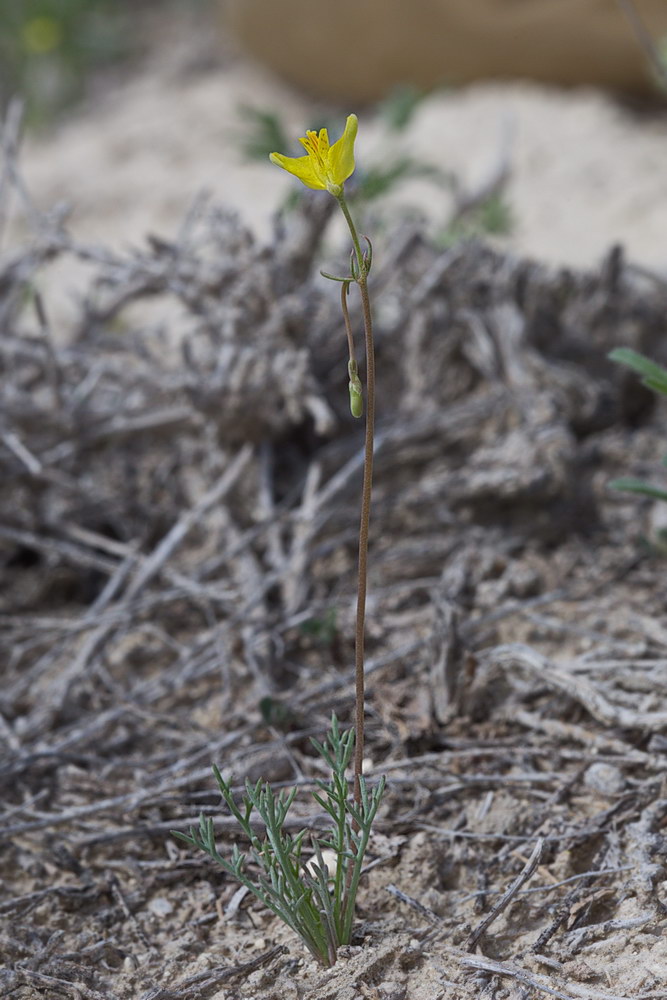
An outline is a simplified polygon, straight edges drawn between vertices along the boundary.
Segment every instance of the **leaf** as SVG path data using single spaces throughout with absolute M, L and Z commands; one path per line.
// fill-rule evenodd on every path
M 199 846 L 197 840 L 192 836 L 176 830 L 169 830 L 170 834 L 176 838 L 186 843 L 190 846 Z
M 667 394 L 667 377 L 661 377 L 659 378 L 653 378 L 653 377 L 644 379 L 643 382 L 646 387 L 666 396 Z
M 617 490 L 635 493 L 656 499 L 667 501 L 667 491 L 637 479 L 627 477 L 612 481 L 609 485 L 612 488 Z
M 667 396 L 667 370 L 640 353 L 628 348 L 619 347 L 613 350 L 608 355 L 609 359 L 625 365 L 643 377 L 642 381 L 645 386 Z

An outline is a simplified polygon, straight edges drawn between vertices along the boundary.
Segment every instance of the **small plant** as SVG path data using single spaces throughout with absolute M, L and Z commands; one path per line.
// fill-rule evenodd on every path
M 643 355 L 628 348 L 617 348 L 608 355 L 610 359 L 625 365 L 642 376 L 642 384 L 651 389 L 667 397 L 667 370 Z M 667 501 L 667 490 L 635 478 L 629 477 L 623 477 L 611 482 L 610 486 L 615 489 L 622 490 L 644 495 L 652 498 Z M 663 465 L 667 466 L 667 455 L 663 460 Z
M 226 782 L 216 766 L 213 770 L 223 799 L 249 841 L 249 854 L 243 853 L 235 844 L 229 861 L 217 851 L 213 819 L 201 816 L 198 830 L 192 827 L 188 834 L 173 832 L 179 839 L 206 852 L 229 874 L 236 878 L 300 936 L 313 956 L 326 967 L 334 964 L 339 946 L 351 940 L 355 901 L 370 832 L 384 788 L 384 778 L 370 791 L 361 777 L 361 803 L 357 807 L 349 798 L 346 771 L 353 754 L 354 731 L 340 732 L 335 714 L 325 744 L 312 740 L 317 751 L 331 769 L 331 781 L 316 781 L 322 794 L 313 791 L 313 798 L 331 816 L 332 826 L 325 838 L 310 837 L 314 854 L 310 861 L 304 858 L 307 829 L 292 835 L 285 830 L 285 823 L 297 791 L 275 794 L 268 784 L 259 780 L 254 786 L 246 781 L 246 790 L 240 808 L 235 802 L 230 782 Z M 336 868 L 331 873 L 324 858 L 324 850 L 333 852 Z M 264 825 L 265 834 L 260 838 L 253 825 L 255 814 Z M 255 875 L 248 872 L 248 861 L 257 869 Z
M 321 616 L 313 617 L 302 622 L 299 628 L 302 635 L 310 638 L 319 645 L 325 647 L 333 645 L 337 635 L 337 616 L 336 609 L 332 607 L 327 609 Z
M 495 191 L 456 214 L 454 218 L 438 236 L 438 244 L 446 248 L 452 246 L 461 240 L 486 236 L 505 236 L 511 234 L 514 228 L 514 219 L 512 209 L 502 191 Z
M 136 31 L 133 27 L 136 12 L 132 4 L 115 0 L 3 0 L 0 4 L 0 106 L 15 93 L 20 93 L 26 103 L 27 120 L 32 124 L 44 124 L 84 94 L 89 75 L 104 66 L 109 66 L 130 55 L 135 48 Z
M 321 272 L 324 277 L 341 284 L 341 306 L 348 349 L 347 374 L 351 416 L 362 417 L 364 410 L 364 389 L 359 372 L 348 305 L 349 287 L 355 283 L 360 292 L 365 339 L 366 369 L 365 442 L 358 555 L 357 606 L 355 633 L 355 729 L 341 734 L 335 715 L 325 744 L 312 743 L 331 770 L 330 782 L 316 781 L 322 793 L 312 794 L 334 823 L 326 839 L 311 838 L 314 855 L 306 864 L 303 857 L 306 829 L 293 836 L 284 827 L 296 792 L 275 794 L 267 782 L 247 783 L 241 807 L 236 806 L 230 784 L 224 780 L 217 766 L 213 769 L 222 797 L 250 843 L 250 860 L 257 872 L 252 876 L 246 868 L 248 856 L 235 845 L 228 861 L 216 849 L 213 819 L 201 816 L 198 830 L 192 827 L 188 834 L 172 831 L 177 838 L 206 852 L 251 891 L 302 938 L 312 955 L 326 967 L 335 963 L 338 947 L 351 941 L 355 902 L 366 848 L 385 785 L 384 777 L 371 792 L 362 777 L 365 699 L 364 654 L 367 563 L 374 441 L 375 377 L 373 330 L 367 279 L 372 266 L 372 245 L 366 236 L 364 250 L 344 196 L 344 183 L 355 170 L 354 147 L 358 124 L 356 115 L 348 116 L 342 137 L 330 146 L 326 128 L 309 132 L 300 140 L 307 155 L 294 158 L 271 152 L 270 161 L 297 177 L 310 189 L 326 191 L 336 199 L 348 226 L 353 245 L 349 275 L 335 276 Z M 255 813 L 264 824 L 265 834 L 261 840 L 250 821 Z M 345 773 L 353 758 L 353 793 L 351 797 Z M 333 876 L 324 860 L 324 849 L 333 852 Z

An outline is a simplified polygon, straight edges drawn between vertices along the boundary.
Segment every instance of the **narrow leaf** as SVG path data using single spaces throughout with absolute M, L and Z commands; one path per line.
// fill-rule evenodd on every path
M 622 491 L 630 492 L 661 500 L 667 501 L 667 491 L 637 479 L 629 478 L 616 479 L 609 484 L 611 488 Z

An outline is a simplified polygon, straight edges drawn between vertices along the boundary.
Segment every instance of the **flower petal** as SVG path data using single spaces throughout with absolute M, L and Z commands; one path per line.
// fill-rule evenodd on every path
M 348 179 L 355 169 L 354 150 L 354 144 L 358 127 L 358 120 L 356 115 L 352 114 L 347 117 L 345 129 L 343 134 L 329 150 L 330 177 L 337 184 L 342 184 Z
M 296 158 L 288 157 L 278 153 L 271 153 L 269 159 L 275 164 L 281 167 L 298 178 L 309 188 L 320 190 L 326 190 L 326 181 L 322 179 L 314 169 L 315 164 L 312 157 L 308 155 Z

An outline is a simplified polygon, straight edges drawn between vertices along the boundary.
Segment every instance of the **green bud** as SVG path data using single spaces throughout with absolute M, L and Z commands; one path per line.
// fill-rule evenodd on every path
M 350 396 L 350 408 L 352 416 L 359 419 L 363 414 L 363 398 L 360 392 L 350 382 L 349 386 Z
M 348 363 L 350 406 L 352 416 L 359 419 L 363 414 L 363 394 L 362 385 L 358 375 L 357 362 L 351 359 Z

